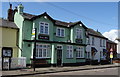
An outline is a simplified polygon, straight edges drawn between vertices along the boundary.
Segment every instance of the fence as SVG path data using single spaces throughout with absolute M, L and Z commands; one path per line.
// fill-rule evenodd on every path
M 11 65 L 10 68 L 11 69 L 24 68 L 26 67 L 26 57 L 22 57 L 18 58 L 11 58 L 11 64 L 8 62 L 10 61 L 6 61 L 10 59 L 8 58 L 4 58 L 3 63 L 3 69 L 8 69 L 9 64 Z M 3 70 L 1 69 L 2 67 L 2 58 L 0 58 L 0 70 Z
M 25 68 L 26 66 L 26 57 L 23 57 L 19 58 L 12 58 L 11 61 L 11 69 L 20 68 Z

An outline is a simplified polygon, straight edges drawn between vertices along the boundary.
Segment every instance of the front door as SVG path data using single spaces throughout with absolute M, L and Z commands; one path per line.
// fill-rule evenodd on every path
M 62 64 L 62 46 L 57 46 L 57 66 L 61 66 Z

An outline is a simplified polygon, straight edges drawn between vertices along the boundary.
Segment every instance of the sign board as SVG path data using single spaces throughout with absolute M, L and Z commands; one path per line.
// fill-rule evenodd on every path
M 12 57 L 12 50 L 7 49 L 5 50 L 4 48 L 2 56 L 5 57 Z
M 113 49 L 111 47 L 110 52 L 113 52 Z
M 49 36 L 40 34 L 39 36 L 38 34 L 38 39 L 49 40 Z
M 113 58 L 113 52 L 110 52 L 110 58 Z
M 35 29 L 32 29 L 32 37 L 35 37 Z

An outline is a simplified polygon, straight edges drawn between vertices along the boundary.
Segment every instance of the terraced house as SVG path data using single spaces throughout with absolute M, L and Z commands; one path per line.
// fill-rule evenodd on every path
M 99 31 L 96 31 L 92 29 L 88 28 L 87 31 L 88 35 L 87 40 L 86 53 L 86 54 L 87 61 L 94 61 L 91 63 L 99 63 L 101 61 L 105 61 L 106 59 L 107 54 L 106 45 L 107 38 L 102 35 Z
M 37 32 L 36 43 L 37 41 L 36 48 L 36 64 L 41 65 L 39 64 L 46 65 L 44 64 L 51 65 L 62 65 L 77 64 L 79 65 L 85 63 L 85 59 L 86 41 L 86 29 L 87 29 L 84 24 L 80 21 L 76 22 L 64 22 L 57 20 L 56 20 L 49 16 L 46 12 L 40 15 L 33 15 L 26 13 L 23 12 L 24 7 L 21 5 L 19 5 L 18 8 L 18 12 L 16 12 L 14 17 L 14 21 L 19 28 L 20 28 L 19 33 L 19 46 L 22 50 L 23 51 L 19 50 L 19 56 L 27 57 L 27 64 L 32 64 L 33 54 L 34 42 L 34 38 L 35 40 L 34 33 L 32 36 L 32 31 L 36 28 L 37 28 Z

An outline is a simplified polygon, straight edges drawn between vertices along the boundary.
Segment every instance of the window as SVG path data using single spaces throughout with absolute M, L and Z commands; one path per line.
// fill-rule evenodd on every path
M 67 50 L 66 57 L 69 58 L 73 58 L 73 46 L 67 46 Z
M 78 58 L 84 58 L 84 48 L 82 47 L 77 47 L 76 56 Z
M 93 36 L 92 39 L 92 45 L 94 45 L 94 41 L 95 41 Z
M 105 48 L 105 40 L 103 38 L 103 45 Z
M 56 36 L 64 37 L 65 36 L 65 32 L 64 28 L 57 28 L 56 34 L 57 32 Z
M 87 52 L 87 59 L 90 59 L 90 52 Z
M 76 39 L 82 39 L 82 29 L 76 28 Z
M 90 42 L 90 37 L 88 37 L 87 39 L 87 43 L 89 46 Z
M 102 39 L 100 37 L 100 47 L 102 47 Z
M 41 22 L 40 25 L 40 34 L 47 34 L 48 36 L 49 32 L 49 24 L 45 22 Z
M 47 58 L 48 57 L 49 45 L 39 44 L 36 46 L 36 58 Z

